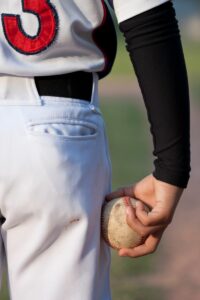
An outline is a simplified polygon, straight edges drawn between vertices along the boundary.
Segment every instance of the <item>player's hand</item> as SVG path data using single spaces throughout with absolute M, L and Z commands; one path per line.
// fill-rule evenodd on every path
M 171 222 L 177 205 L 183 191 L 183 189 L 158 180 L 151 174 L 135 184 L 127 187 L 122 187 L 106 196 L 107 201 L 120 197 L 128 196 L 140 200 L 149 206 L 151 210 L 147 213 L 144 208 L 143 204 L 138 201 L 135 211 L 131 205 L 127 205 L 127 222 L 129 226 L 143 237 L 144 243 L 132 249 L 128 249 L 124 248 L 119 250 L 119 255 L 122 256 L 137 257 L 146 255 L 154 252 L 156 249 L 159 243 L 163 233 L 166 228 Z

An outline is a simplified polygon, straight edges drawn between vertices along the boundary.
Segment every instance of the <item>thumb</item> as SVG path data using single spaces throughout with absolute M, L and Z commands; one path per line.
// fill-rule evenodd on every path
M 128 225 L 132 228 L 133 226 L 134 220 L 136 219 L 135 210 L 132 206 L 130 206 L 130 205 L 126 207 L 126 221 Z
M 124 200 L 126 207 L 126 221 L 129 226 L 133 229 L 135 229 L 135 226 L 136 228 L 138 222 L 137 219 L 135 211 L 135 209 L 132 205 L 130 201 L 130 197 L 125 197 Z

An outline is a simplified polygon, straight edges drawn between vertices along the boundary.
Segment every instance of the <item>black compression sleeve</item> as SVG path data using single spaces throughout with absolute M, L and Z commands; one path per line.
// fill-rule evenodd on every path
M 179 30 L 172 2 L 170 1 L 155 8 L 120 23 L 120 29 L 124 34 L 131 60 L 133 64 L 143 96 L 147 112 L 151 132 L 153 136 L 154 149 L 153 153 L 156 157 L 154 162 L 155 166 L 154 175 L 156 179 L 184 188 L 187 186 L 190 170 L 190 137 L 189 96 L 187 75 L 182 47 Z

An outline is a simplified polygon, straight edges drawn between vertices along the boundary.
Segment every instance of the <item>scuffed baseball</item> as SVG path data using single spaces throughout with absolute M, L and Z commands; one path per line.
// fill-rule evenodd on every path
M 136 232 L 127 224 L 126 217 L 126 209 L 127 205 L 125 196 L 120 198 L 114 199 L 110 201 L 105 203 L 102 208 L 101 227 L 103 237 L 106 242 L 113 248 L 118 250 L 122 248 L 133 248 L 141 244 L 143 239 L 140 235 Z M 129 197 L 131 204 L 135 209 L 137 200 Z M 149 211 L 148 206 L 145 206 L 145 210 Z

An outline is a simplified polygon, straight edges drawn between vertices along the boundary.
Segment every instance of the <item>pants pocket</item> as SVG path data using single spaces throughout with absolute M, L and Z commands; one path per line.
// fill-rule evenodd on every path
M 53 137 L 63 139 L 77 139 L 75 140 L 84 139 L 89 139 L 94 138 L 97 136 L 98 132 L 97 127 L 94 123 L 81 120 L 73 119 L 63 119 L 58 120 L 45 121 L 34 123 L 28 124 L 27 129 L 29 134 L 31 135 L 49 137 Z

